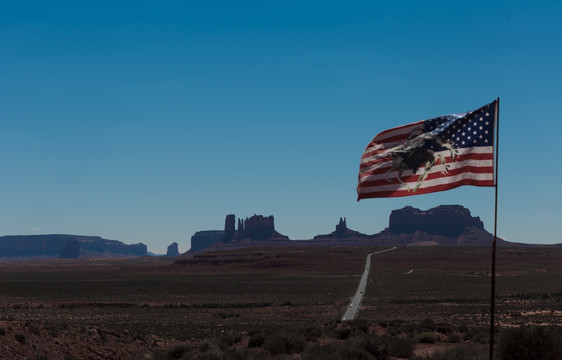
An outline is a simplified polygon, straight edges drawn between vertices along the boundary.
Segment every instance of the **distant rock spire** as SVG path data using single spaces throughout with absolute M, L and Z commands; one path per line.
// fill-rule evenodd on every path
M 336 226 L 335 235 L 338 238 L 340 238 L 344 236 L 347 230 L 346 220 L 345 216 L 344 218 L 340 217 L 339 222 Z
M 222 240 L 225 243 L 229 243 L 233 240 L 235 233 L 235 221 L 236 219 L 234 214 L 229 214 L 228 216 L 227 214 L 225 221 L 224 236 Z
M 166 256 L 177 256 L 179 255 L 178 244 L 176 241 L 168 246 Z

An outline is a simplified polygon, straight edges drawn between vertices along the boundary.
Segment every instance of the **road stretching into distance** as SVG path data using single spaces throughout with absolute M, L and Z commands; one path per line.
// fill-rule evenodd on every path
M 360 281 L 359 285 L 355 294 L 351 301 L 347 307 L 342 317 L 342 321 L 350 321 L 355 319 L 357 315 L 359 307 L 366 289 L 370 269 L 371 259 L 372 255 L 378 254 L 390 251 L 397 249 L 397 247 L 393 247 L 388 249 L 368 254 L 364 271 Z

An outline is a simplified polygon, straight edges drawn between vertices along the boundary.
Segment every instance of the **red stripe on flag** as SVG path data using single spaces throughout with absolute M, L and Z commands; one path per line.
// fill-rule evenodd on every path
M 374 168 L 369 170 L 364 170 L 376 164 L 365 164 L 360 167 L 360 171 L 359 178 L 360 180 L 366 177 L 371 176 L 378 174 L 383 174 L 390 169 L 392 169 L 392 159 L 389 154 L 388 157 L 384 159 L 380 159 L 377 163 L 382 165 L 385 161 L 387 163 L 386 166 L 382 166 Z M 450 156 L 444 157 L 446 164 L 453 165 L 463 162 L 471 160 L 478 161 L 493 161 L 493 153 L 466 153 L 458 156 L 454 162 Z M 433 166 L 438 169 L 442 166 L 441 163 L 438 163 Z M 418 173 L 423 172 L 423 167 L 419 167 Z
M 445 184 L 431 187 L 421 188 L 414 192 L 405 190 L 394 190 L 384 191 L 365 193 L 359 193 L 358 196 L 359 199 L 373 198 L 394 197 L 400 197 L 430 193 L 449 190 L 465 185 L 483 187 L 489 187 L 494 186 L 494 180 L 485 180 L 487 181 L 468 179 L 464 179 L 454 183 Z
M 434 180 L 440 178 L 445 178 L 459 175 L 468 173 L 473 174 L 493 174 L 493 166 L 487 167 L 482 167 L 466 166 L 460 169 L 450 169 L 446 175 L 441 174 L 440 171 L 430 173 L 424 181 Z M 390 173 L 393 175 L 387 179 L 386 178 L 368 181 L 361 182 L 361 187 L 369 187 L 381 185 L 400 184 L 396 176 L 397 171 Z M 424 173 L 419 171 L 417 174 L 409 175 L 401 177 L 402 182 L 407 183 L 417 183 L 418 178 Z

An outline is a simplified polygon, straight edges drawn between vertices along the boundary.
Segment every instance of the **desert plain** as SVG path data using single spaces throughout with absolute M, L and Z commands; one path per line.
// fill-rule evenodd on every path
M 245 359 L 317 359 L 328 349 L 330 354 L 353 352 L 349 349 L 333 348 L 334 344 L 376 341 L 368 335 L 401 341 L 409 340 L 404 352 L 387 350 L 383 355 L 390 359 L 422 358 L 438 350 L 470 345 L 485 354 L 489 337 L 491 248 L 473 247 L 403 247 L 373 257 L 367 289 L 356 321 L 342 322 L 341 317 L 359 282 L 367 254 L 383 248 L 367 247 L 255 247 L 191 256 L 167 257 L 67 259 L 37 259 L 21 261 L 4 261 L 0 263 L 0 359 Z M 496 331 L 499 338 L 504 329 L 529 325 L 562 326 L 562 248 L 546 246 L 497 248 Z M 364 349 L 356 353 L 368 354 Z

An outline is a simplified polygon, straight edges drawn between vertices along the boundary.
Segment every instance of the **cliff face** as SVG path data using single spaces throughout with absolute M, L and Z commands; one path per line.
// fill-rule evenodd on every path
M 178 244 L 179 243 L 175 242 L 173 243 L 167 247 L 167 251 L 166 256 L 177 256 L 179 255 Z
M 235 235 L 235 223 L 236 219 L 234 214 L 230 214 L 226 216 L 225 223 L 224 232 L 224 236 L 221 240 L 225 243 L 230 243 L 233 239 Z
M 147 253 L 147 246 L 141 243 L 139 244 L 128 245 L 118 241 L 104 239 L 100 237 L 54 234 L 56 235 L 34 235 L 6 236 L 0 237 L 0 257 L 20 257 L 43 256 L 57 256 L 69 258 L 96 256 L 145 256 Z
M 473 217 L 469 210 L 459 205 L 443 205 L 424 211 L 408 206 L 404 208 L 392 211 L 389 220 L 389 227 L 375 235 L 367 235 L 348 229 L 345 218 L 341 219 L 334 232 L 327 235 L 318 235 L 311 241 L 298 241 L 303 245 L 326 246 L 426 246 L 490 246 L 494 237 L 484 229 L 483 223 L 479 217 Z M 501 246 L 510 244 L 498 238 L 498 245 Z
M 80 244 L 78 240 L 74 239 L 72 240 L 66 241 L 61 251 L 60 257 L 64 258 L 78 258 L 80 254 Z
M 137 256 L 147 256 L 147 246 L 142 243 L 128 245 L 118 241 L 104 239 L 100 237 L 94 237 L 78 236 L 76 237 L 80 244 L 81 253 L 86 255 L 90 253 L 90 256 L 110 256 L 114 255 Z
M 257 240 L 263 240 L 288 239 L 288 237 L 280 234 L 275 230 L 274 221 L 274 217 L 272 216 L 265 217 L 261 215 L 254 215 L 253 217 L 247 218 L 243 221 L 239 220 L 238 225 L 238 230 L 235 235 L 236 240 L 248 239 Z
M 463 233 L 469 227 L 473 227 L 477 229 L 484 229 L 483 223 L 479 217 L 473 217 L 469 210 L 459 205 L 443 205 L 424 211 L 409 206 L 391 212 L 389 223 L 389 232 L 393 234 L 411 234 L 420 231 L 433 235 L 448 236 L 458 236 Z
M 473 217 L 468 209 L 459 205 L 443 205 L 424 211 L 408 206 L 401 209 L 392 211 L 389 221 L 389 227 L 374 236 L 373 240 L 380 245 L 397 246 L 491 246 L 494 237 L 484 229 L 483 223 L 479 217 Z M 498 246 L 513 244 L 498 238 L 497 242 Z
M 190 250 L 194 251 L 203 249 L 208 247 L 220 241 L 225 235 L 225 231 L 221 230 L 211 230 L 209 231 L 199 231 L 194 234 L 191 238 L 191 246 Z
M 38 235 L 34 236 L 8 236 L 0 237 L 0 256 L 4 257 L 35 256 L 56 256 L 60 255 L 65 244 L 74 239 L 70 236 L 66 235 L 55 236 L 57 235 Z
M 275 229 L 273 216 L 265 217 L 261 215 L 254 215 L 249 218 L 236 220 L 235 214 L 228 214 L 225 219 L 225 224 L 224 231 L 217 230 L 205 231 L 199 231 L 192 236 L 190 252 L 202 250 L 214 245 L 214 248 L 227 247 L 238 246 L 241 241 L 258 241 L 262 243 L 270 241 L 275 241 L 290 240 L 287 236 L 278 233 Z

